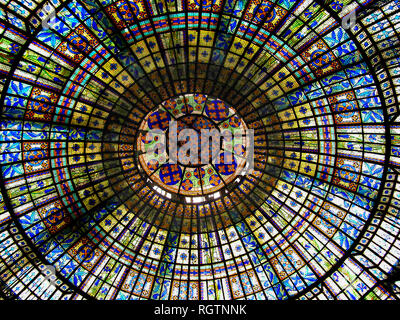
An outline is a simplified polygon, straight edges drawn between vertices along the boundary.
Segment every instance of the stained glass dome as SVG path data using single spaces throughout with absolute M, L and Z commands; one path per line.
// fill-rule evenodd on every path
M 328 0 L 1 0 L 0 8 L 0 299 L 212 300 L 369 299 L 396 300 L 400 298 L 400 125 L 399 120 L 400 6 L 397 1 Z M 209 130 L 215 133 L 230 132 L 236 135 L 212 148 L 199 139 L 191 141 L 192 150 L 207 150 L 207 164 L 199 159 L 171 162 L 171 123 L 175 123 L 178 132 Z

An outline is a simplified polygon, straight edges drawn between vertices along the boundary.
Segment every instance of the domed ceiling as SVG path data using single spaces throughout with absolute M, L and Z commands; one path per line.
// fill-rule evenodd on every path
M 4 299 L 156 299 L 191 300 L 228 299 L 399 299 L 400 199 L 399 49 L 400 7 L 396 1 L 331 0 L 72 0 L 3 0 L 0 6 L 0 201 L 0 296 Z M 177 123 L 177 131 L 205 129 L 240 133 L 216 150 L 210 147 L 209 163 L 171 162 L 171 149 L 159 149 L 161 132 L 168 136 L 171 122 Z M 196 141 L 194 149 L 209 149 Z

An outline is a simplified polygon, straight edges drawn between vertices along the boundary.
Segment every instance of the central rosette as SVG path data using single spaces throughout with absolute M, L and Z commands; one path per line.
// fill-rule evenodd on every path
M 147 174 L 150 180 L 165 191 L 190 196 L 199 196 L 213 193 L 230 183 L 245 170 L 252 149 L 251 138 L 245 123 L 236 113 L 234 109 L 221 100 L 197 94 L 166 100 L 158 108 L 147 115 L 141 124 L 137 144 L 140 165 Z

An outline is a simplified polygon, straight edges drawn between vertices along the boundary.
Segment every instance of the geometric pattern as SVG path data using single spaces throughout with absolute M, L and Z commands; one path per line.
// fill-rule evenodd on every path
M 400 7 L 395 0 L 276 1 L 268 0 L 186 0 L 179 1 L 131 0 L 83 0 L 63 1 L 1 1 L 0 12 L 0 299 L 199 300 L 398 300 L 400 296 L 399 278 L 400 246 L 400 114 L 399 106 L 400 38 Z M 193 127 L 242 132 L 253 129 L 253 167 L 246 160 L 249 149 L 248 136 L 221 143 L 221 151 L 212 156 L 221 163 L 200 165 L 169 164 L 169 148 L 163 148 L 162 134 L 171 120 L 180 120 L 181 128 Z M 224 163 L 227 155 L 233 155 L 236 164 Z

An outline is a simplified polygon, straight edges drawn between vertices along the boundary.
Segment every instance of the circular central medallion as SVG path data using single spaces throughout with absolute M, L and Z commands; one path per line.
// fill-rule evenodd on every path
M 244 169 L 249 155 L 247 146 L 249 142 L 246 124 L 236 113 L 234 109 L 221 100 L 198 94 L 191 94 L 165 101 L 145 117 L 141 124 L 137 142 L 137 148 L 139 152 L 139 162 L 151 181 L 166 191 L 187 196 L 199 196 L 214 193 L 234 180 Z
M 172 152 L 177 152 L 181 151 L 181 156 L 177 155 L 176 158 L 178 164 L 190 167 L 200 167 L 206 164 L 212 163 L 221 148 L 221 132 L 216 124 L 212 120 L 202 115 L 195 114 L 183 116 L 176 120 L 176 133 L 174 136 L 167 128 L 166 137 L 166 147 L 169 158 L 172 157 Z M 172 139 L 181 137 L 181 139 L 176 139 L 175 145 Z M 202 154 L 204 158 L 202 160 Z M 213 140 L 215 144 L 212 143 Z

